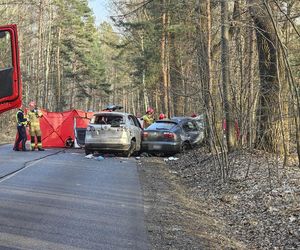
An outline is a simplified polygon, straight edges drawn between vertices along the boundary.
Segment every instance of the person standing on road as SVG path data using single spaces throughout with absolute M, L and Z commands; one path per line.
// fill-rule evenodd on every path
M 154 112 L 153 108 L 148 108 L 145 115 L 143 117 L 143 127 L 146 128 L 150 126 L 150 125 L 154 123 Z
M 17 112 L 16 114 L 17 128 L 18 133 L 18 137 L 15 142 L 14 148 L 12 148 L 16 151 L 19 151 L 19 145 L 21 141 L 22 143 L 22 151 L 27 151 L 26 148 L 26 142 L 27 138 L 26 131 L 26 127 L 28 123 L 28 121 L 25 117 L 24 112 L 21 107 Z
M 44 115 L 38 110 L 34 101 L 31 101 L 29 104 L 29 110 L 27 115 L 29 120 L 29 128 L 31 139 L 31 149 L 33 152 L 36 148 L 36 143 L 35 138 L 37 138 L 37 149 L 40 151 L 44 151 L 43 147 L 42 149 L 41 134 L 40 123 L 39 119 Z

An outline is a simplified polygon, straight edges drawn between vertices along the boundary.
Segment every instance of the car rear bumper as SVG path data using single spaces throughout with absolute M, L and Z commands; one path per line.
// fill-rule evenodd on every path
M 143 141 L 142 144 L 142 149 L 143 151 L 152 152 L 159 152 L 163 153 L 174 152 L 180 152 L 180 146 L 179 142 L 167 142 L 147 141 Z
M 126 144 L 112 143 L 85 143 L 85 148 L 89 150 L 102 151 L 125 151 L 129 150 L 130 146 L 130 144 Z

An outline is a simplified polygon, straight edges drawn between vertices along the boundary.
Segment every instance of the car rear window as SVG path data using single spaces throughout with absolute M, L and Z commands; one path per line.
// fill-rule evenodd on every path
M 146 130 L 169 130 L 174 127 L 177 123 L 171 122 L 156 122 L 154 123 L 147 128 Z
M 118 115 L 114 115 L 106 114 L 108 115 L 103 114 L 105 115 L 96 115 L 92 118 L 91 123 L 92 124 L 106 124 L 110 125 L 114 127 L 118 127 L 122 124 L 124 124 L 124 121 L 123 116 Z

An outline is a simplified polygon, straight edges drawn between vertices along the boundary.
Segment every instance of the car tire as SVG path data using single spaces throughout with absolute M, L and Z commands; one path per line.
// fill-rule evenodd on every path
M 88 155 L 94 153 L 92 151 L 87 148 L 85 148 L 85 154 Z
M 136 149 L 136 141 L 132 140 L 131 141 L 131 142 L 129 150 L 126 151 L 124 155 L 124 156 L 129 158 L 135 151 Z
M 136 156 L 136 157 L 141 155 L 142 151 L 140 150 L 141 151 L 137 151 L 133 152 L 132 156 Z
M 189 143 L 187 142 L 183 142 L 180 149 L 180 153 L 185 153 L 190 147 Z

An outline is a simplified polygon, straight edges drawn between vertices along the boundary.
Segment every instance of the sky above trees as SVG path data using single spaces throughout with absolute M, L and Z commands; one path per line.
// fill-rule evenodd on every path
M 109 21 L 108 1 L 109 0 L 89 0 L 89 6 L 93 11 L 96 18 L 96 23 L 98 26 L 101 22 L 105 21 Z

